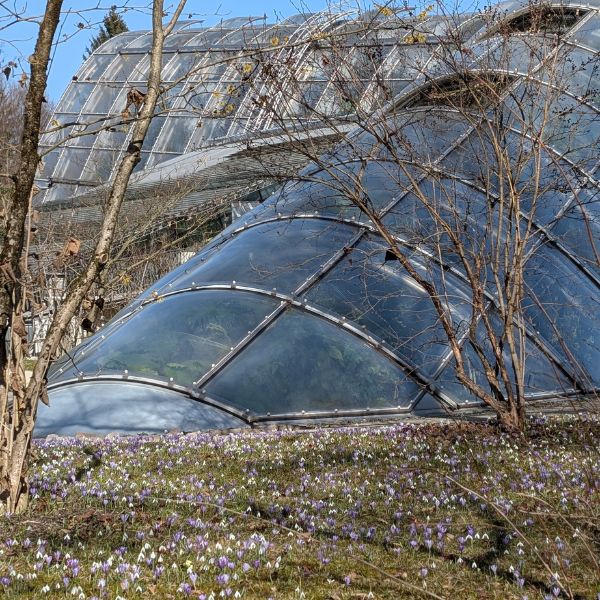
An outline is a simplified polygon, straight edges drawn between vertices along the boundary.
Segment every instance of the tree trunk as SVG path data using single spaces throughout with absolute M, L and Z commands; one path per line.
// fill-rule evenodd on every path
M 163 0 L 153 0 L 153 38 L 151 52 L 151 61 L 148 79 L 148 90 L 133 127 L 130 144 L 119 166 L 108 198 L 104 207 L 104 217 L 99 236 L 94 252 L 84 271 L 70 285 L 61 304 L 55 313 L 29 383 L 23 394 L 23 402 L 18 408 L 19 426 L 11 433 L 13 450 L 8 457 L 8 471 L 11 482 L 18 482 L 10 486 L 7 498 L 7 507 L 10 511 L 21 510 L 27 505 L 27 485 L 26 474 L 32 436 L 39 399 L 46 396 L 46 374 L 49 363 L 56 351 L 73 317 L 77 312 L 86 295 L 108 262 L 122 204 L 130 177 L 139 160 L 142 146 L 153 117 L 160 90 L 162 63 L 162 51 L 165 37 L 173 28 L 185 5 L 185 0 L 180 1 L 168 25 L 163 28 Z
M 29 442 L 18 437 L 23 425 L 21 414 L 27 404 L 24 395 L 25 384 L 23 363 L 21 301 L 23 294 L 20 263 L 23 250 L 25 226 L 35 175 L 39 161 L 38 148 L 42 109 L 47 80 L 47 70 L 55 33 L 59 22 L 62 0 L 48 0 L 33 55 L 30 59 L 31 70 L 28 89 L 25 99 L 24 118 L 19 169 L 15 177 L 14 195 L 9 204 L 6 232 L 0 256 L 0 345 L 2 349 L 0 359 L 0 511 L 13 512 L 23 507 L 27 500 L 26 474 L 23 468 L 15 469 L 15 465 L 24 465 L 28 454 Z M 10 341 L 10 351 L 8 356 L 4 350 Z M 11 392 L 13 397 L 12 407 L 8 404 Z

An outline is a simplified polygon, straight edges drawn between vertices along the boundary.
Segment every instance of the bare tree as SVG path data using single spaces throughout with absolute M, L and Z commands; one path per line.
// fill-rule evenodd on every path
M 40 127 L 41 106 L 46 83 L 46 70 L 55 32 L 60 16 L 61 0 L 49 0 L 31 63 L 31 76 L 26 100 L 20 171 L 17 175 L 15 195 L 11 208 L 11 217 L 1 257 L 5 282 L 0 294 L 0 310 L 2 317 L 0 364 L 4 365 L 0 411 L 2 431 L 0 437 L 0 498 L 6 511 L 11 512 L 25 508 L 28 499 L 27 466 L 38 401 L 45 396 L 45 375 L 49 364 L 73 316 L 78 309 L 90 287 L 98 277 L 108 262 L 120 210 L 131 173 L 140 159 L 141 148 L 152 119 L 160 92 L 162 50 L 165 37 L 171 32 L 185 5 L 185 0 L 180 0 L 168 24 L 163 26 L 163 0 L 154 0 L 152 15 L 153 39 L 147 91 L 132 130 L 131 142 L 127 152 L 121 161 L 104 208 L 104 218 L 93 254 L 85 268 L 71 283 L 59 308 L 55 314 L 29 383 L 25 386 L 23 363 L 23 346 L 25 335 L 23 324 L 23 290 L 20 284 L 20 263 L 24 240 L 25 221 L 29 209 L 33 181 L 39 160 L 37 150 Z M 10 357 L 4 356 L 5 340 L 9 330 L 11 334 Z M 12 406 L 9 402 L 9 386 L 13 393 Z
M 574 381 L 590 383 L 568 333 L 551 313 L 532 321 L 531 313 L 542 314 L 548 307 L 529 284 L 538 255 L 552 239 L 544 227 L 551 194 L 572 193 L 575 205 L 582 201 L 591 148 L 598 148 L 598 138 L 590 139 L 587 149 L 569 147 L 591 127 L 595 113 L 585 107 L 585 98 L 566 102 L 559 70 L 569 50 L 560 43 L 582 16 L 578 11 L 533 4 L 528 14 L 512 21 L 491 12 L 481 16 L 490 34 L 480 40 L 477 57 L 461 37 L 453 15 L 446 15 L 446 31 L 427 26 L 428 11 L 395 21 L 404 45 L 404 80 L 415 76 L 419 85 L 408 86 L 397 99 L 385 68 L 380 32 L 390 25 L 377 14 L 366 31 L 320 32 L 314 42 L 318 50 L 302 69 L 328 73 L 328 92 L 314 96 L 310 82 L 297 73 L 290 52 L 259 58 L 253 98 L 268 119 L 280 127 L 314 164 L 298 178 L 314 186 L 314 201 L 298 202 L 299 211 L 312 209 L 361 223 L 363 241 L 373 232 L 384 247 L 386 266 L 400 265 L 427 298 L 436 320 L 414 315 L 424 330 L 408 329 L 425 344 L 447 347 L 446 364 L 453 365 L 454 377 L 473 399 L 492 407 L 505 429 L 522 431 L 525 421 L 525 401 L 532 390 L 536 362 L 547 360 L 555 370 L 557 391 L 577 388 Z M 319 155 L 298 133 L 316 121 L 340 132 L 349 121 L 360 131 L 327 155 Z M 357 320 L 376 308 L 372 290 L 366 290 L 363 298 L 349 300 L 343 309 Z M 543 318 L 560 341 L 552 348 L 534 329 Z M 412 47 L 426 44 L 436 47 L 426 69 Z M 363 257 L 365 271 L 376 272 L 381 266 Z M 283 193 L 281 211 L 294 213 L 292 201 L 288 207 Z M 399 355 L 406 340 L 400 335 L 395 348 Z M 573 157 L 570 165 L 559 157 L 565 151 Z M 439 331 L 435 340 L 425 335 L 427 329 Z M 441 389 L 443 379 L 431 381 Z M 435 354 L 421 348 L 422 355 Z

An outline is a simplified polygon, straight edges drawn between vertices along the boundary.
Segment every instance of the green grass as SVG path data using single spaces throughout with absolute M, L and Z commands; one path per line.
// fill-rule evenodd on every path
M 0 520 L 0 595 L 9 598 L 106 598 L 326 598 L 330 599 L 439 597 L 446 598 L 596 598 L 600 591 L 600 457 L 598 453 L 598 420 L 572 418 L 531 424 L 526 439 L 513 438 L 482 425 L 423 425 L 182 436 L 52 440 L 38 444 L 32 472 L 32 500 L 28 513 Z

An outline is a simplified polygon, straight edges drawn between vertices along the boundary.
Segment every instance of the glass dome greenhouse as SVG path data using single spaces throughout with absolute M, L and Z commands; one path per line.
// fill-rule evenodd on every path
M 596 392 L 600 387 L 600 188 L 598 177 L 600 158 L 600 9 L 599 3 L 545 3 L 542 12 L 521 1 L 500 5 L 494 19 L 478 15 L 455 25 L 469 34 L 466 46 L 450 47 L 407 81 L 384 109 L 350 133 L 343 142 L 310 165 L 258 207 L 233 224 L 188 261 L 153 285 L 102 329 L 56 362 L 49 378 L 50 407 L 40 406 L 35 434 L 120 431 L 129 432 L 245 427 L 256 424 L 457 412 L 482 402 L 456 378 L 454 339 L 469 379 L 493 395 L 520 384 L 527 399 L 567 398 Z M 494 348 L 487 332 L 491 330 L 518 336 L 524 359 L 523 379 L 509 370 L 495 388 L 485 367 L 496 353 L 506 357 L 509 347 Z M 506 320 L 505 294 L 517 253 L 524 258 L 519 312 Z M 441 322 L 440 304 L 448 320 Z

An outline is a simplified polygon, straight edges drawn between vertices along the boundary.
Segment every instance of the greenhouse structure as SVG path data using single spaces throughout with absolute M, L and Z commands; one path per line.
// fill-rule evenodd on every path
M 518 0 L 475 15 L 449 16 L 385 12 L 301 15 L 273 25 L 246 18 L 229 20 L 210 30 L 193 23 L 183 24 L 166 44 L 164 82 L 174 83 L 173 106 L 154 120 L 136 181 L 163 183 L 166 168 L 177 180 L 219 169 L 223 183 L 247 157 L 247 139 L 266 148 L 271 166 L 287 159 L 286 141 L 312 148 L 313 140 L 331 140 L 299 173 L 222 232 L 194 256 L 154 284 L 99 331 L 56 361 L 49 377 L 50 406 L 40 405 L 35 434 L 186 431 L 254 426 L 259 423 L 308 423 L 421 414 L 456 414 L 481 404 L 481 398 L 457 379 L 457 352 L 472 385 L 498 398 L 518 387 L 530 402 L 552 398 L 569 402 L 600 390 L 600 1 L 527 3 Z M 109 181 L 117 160 L 128 144 L 126 128 L 87 135 L 92 124 L 119 117 L 134 89 L 143 89 L 151 33 L 123 33 L 105 43 L 85 62 L 57 107 L 56 121 L 85 133 L 51 152 L 39 176 L 39 205 L 46 211 L 77 207 L 76 198 Z M 285 84 L 254 56 L 268 46 L 295 73 Z M 522 351 L 524 374 L 512 369 L 514 347 Z M 186 210 L 200 205 L 211 195 L 190 195 Z M 245 181 L 256 190 L 266 186 L 264 174 Z M 513 292 L 521 295 L 513 312 L 506 308 Z M 523 281 L 515 285 L 513 270 L 521 264 Z M 498 360 L 509 366 L 503 374 L 497 371 Z

